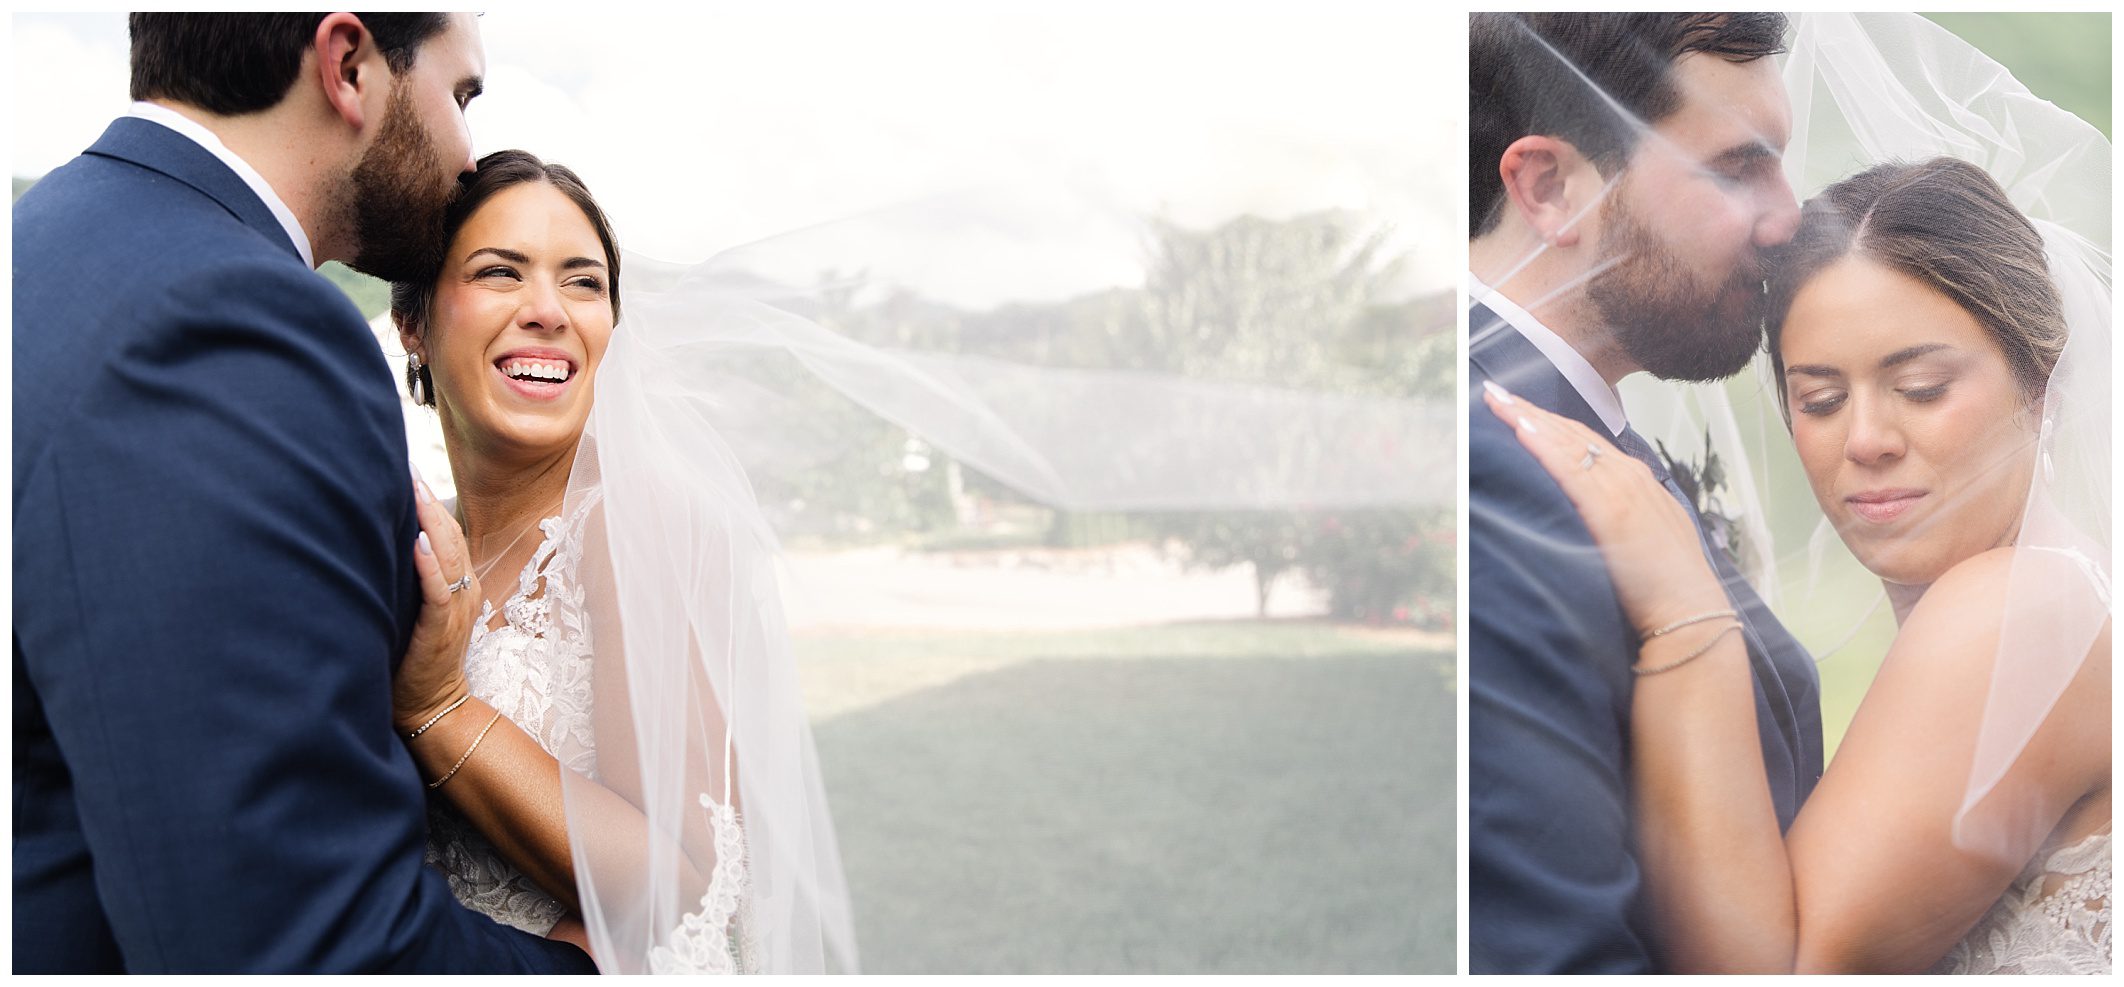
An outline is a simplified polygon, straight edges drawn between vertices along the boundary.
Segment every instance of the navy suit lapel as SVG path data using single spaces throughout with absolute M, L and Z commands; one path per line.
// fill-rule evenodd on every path
M 133 117 L 123 117 L 113 121 L 100 138 L 84 153 L 125 161 L 150 169 L 190 186 L 215 201 L 246 226 L 252 228 L 300 262 L 301 255 L 278 220 L 246 183 L 204 147 L 158 123 Z
M 1758 724 L 1764 735 L 1764 753 L 1781 826 L 1789 826 L 1820 773 L 1820 716 L 1805 716 L 1793 695 L 1796 687 L 1811 699 L 1814 693 L 1811 662 L 1733 565 L 1705 539 L 1699 523 L 1699 539 L 1741 620 L 1751 666 L 1758 684 L 1758 712 L 1771 722 Z M 1573 419 L 1604 435 L 1609 432 L 1597 413 L 1539 349 L 1484 305 L 1470 308 L 1470 361 L 1472 369 L 1538 406 Z M 1649 466 L 1672 495 L 1682 502 L 1694 521 L 1698 514 L 1647 441 L 1628 427 L 1617 438 L 1617 446 Z M 1803 676 L 1805 681 L 1788 682 L 1785 675 Z M 1774 763 L 1781 760 L 1786 767 L 1782 773 Z M 1780 654 L 1786 671 L 1780 673 Z M 1471 378 L 1471 388 L 1481 383 Z
M 1692 521 L 1697 522 L 1700 543 L 1740 617 L 1749 659 L 1763 696 L 1782 736 L 1796 739 L 1801 736 L 1800 720 L 1789 688 L 1770 657 L 1773 652 L 1760 629 L 1764 621 L 1774 619 L 1763 602 L 1720 547 L 1712 544 L 1703 529 L 1698 511 L 1673 478 L 1669 467 L 1634 428 L 1626 428 L 1617 442 L 1623 450 L 1650 467 L 1667 491 L 1686 508 Z M 1809 776 L 1798 760 L 1799 743 L 1781 748 L 1793 756 L 1792 777 L 1802 780 Z M 1789 824 L 1790 815 L 1780 815 Z
M 1519 332 L 1488 308 L 1478 303 L 1470 307 L 1470 339 L 1469 360 L 1485 377 L 1539 407 L 1581 422 L 1605 435 L 1608 431 L 1597 413 L 1546 356 Z M 1471 381 L 1471 386 L 1480 387 L 1480 381 Z

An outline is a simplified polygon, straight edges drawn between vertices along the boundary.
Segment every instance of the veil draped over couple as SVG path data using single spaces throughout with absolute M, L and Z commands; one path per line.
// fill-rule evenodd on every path
M 1726 14 L 1478 14 L 1471 17 L 1470 936 L 1473 971 L 1885 971 L 2103 973 L 2110 971 L 2110 144 L 2093 127 L 2033 95 L 1966 43 L 1917 16 Z M 1761 517 L 1764 447 L 1740 442 L 1749 419 L 1792 447 L 1823 521 L 1879 584 L 1898 626 L 1856 716 L 1826 766 L 1816 661 L 1785 627 L 1770 575 L 1801 546 L 1770 544 Z M 1700 418 L 1654 443 L 1632 428 L 1616 384 L 1637 372 L 1684 383 Z M 1708 447 L 1697 464 L 1667 453 L 1700 433 Z M 1727 383 L 1753 360 L 1761 374 Z
M 15 351 L 16 698 L 15 967 L 18 971 L 357 970 L 795 972 L 855 969 L 852 909 L 782 617 L 774 525 L 753 481 L 800 473 L 853 440 L 785 415 L 791 390 L 820 384 L 1023 496 L 1067 510 L 1239 510 L 1434 505 L 1451 495 L 1447 463 L 1444 410 L 1398 399 L 1231 384 L 1208 375 L 1120 366 L 1056 366 L 874 346 L 833 328 L 855 306 L 904 300 L 912 266 L 948 270 L 973 258 L 1054 272 L 1063 237 L 1112 218 L 1095 197 L 1024 188 L 919 203 L 750 246 L 686 269 L 629 256 L 582 178 L 523 150 L 473 157 L 462 111 L 485 84 L 477 20 L 443 14 L 132 15 L 134 107 L 85 153 L 25 192 L 15 208 L 15 325 Z M 391 316 L 408 356 L 403 388 L 440 420 L 458 495 L 446 502 L 407 470 L 404 432 L 387 365 L 350 302 L 309 268 L 337 259 L 392 283 Z M 889 314 L 919 331 L 930 314 L 911 304 Z

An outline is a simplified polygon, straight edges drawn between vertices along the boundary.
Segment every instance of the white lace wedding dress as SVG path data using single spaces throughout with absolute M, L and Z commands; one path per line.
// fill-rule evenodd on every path
M 2106 827 L 2068 846 L 2049 848 L 2034 859 L 1976 926 L 1931 972 L 1961 974 L 2108 974 L 2112 971 L 2111 829 Z
M 519 576 L 517 588 L 501 607 L 502 624 L 489 628 L 495 614 L 490 602 L 475 625 L 464 662 L 469 689 L 562 760 L 562 767 L 595 779 L 597 768 L 591 719 L 592 633 L 583 606 L 583 588 L 574 580 L 581 561 L 584 523 L 600 498 L 590 497 L 572 516 L 547 518 L 539 524 L 544 537 Z M 444 874 L 457 900 L 497 921 L 541 936 L 549 932 L 568 909 L 510 864 L 455 808 L 441 798 L 430 798 L 427 863 Z M 655 946 L 648 964 L 656 972 L 707 973 L 753 972 L 742 890 L 745 874 L 743 838 L 733 811 L 702 796 L 715 821 L 719 858 L 701 909 L 685 916 L 664 945 Z

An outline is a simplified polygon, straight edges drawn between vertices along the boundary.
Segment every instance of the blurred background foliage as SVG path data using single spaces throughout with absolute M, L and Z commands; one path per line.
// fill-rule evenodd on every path
M 2030 91 L 2083 118 L 2112 139 L 2112 75 L 2111 13 L 1933 13 L 1922 15 L 1948 29 L 2007 67 Z

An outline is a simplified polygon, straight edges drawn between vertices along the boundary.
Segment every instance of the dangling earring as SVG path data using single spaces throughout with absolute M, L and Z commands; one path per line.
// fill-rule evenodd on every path
M 417 406 L 428 406 L 432 403 L 428 383 L 428 374 L 419 353 L 408 353 L 407 377 L 410 396 Z

